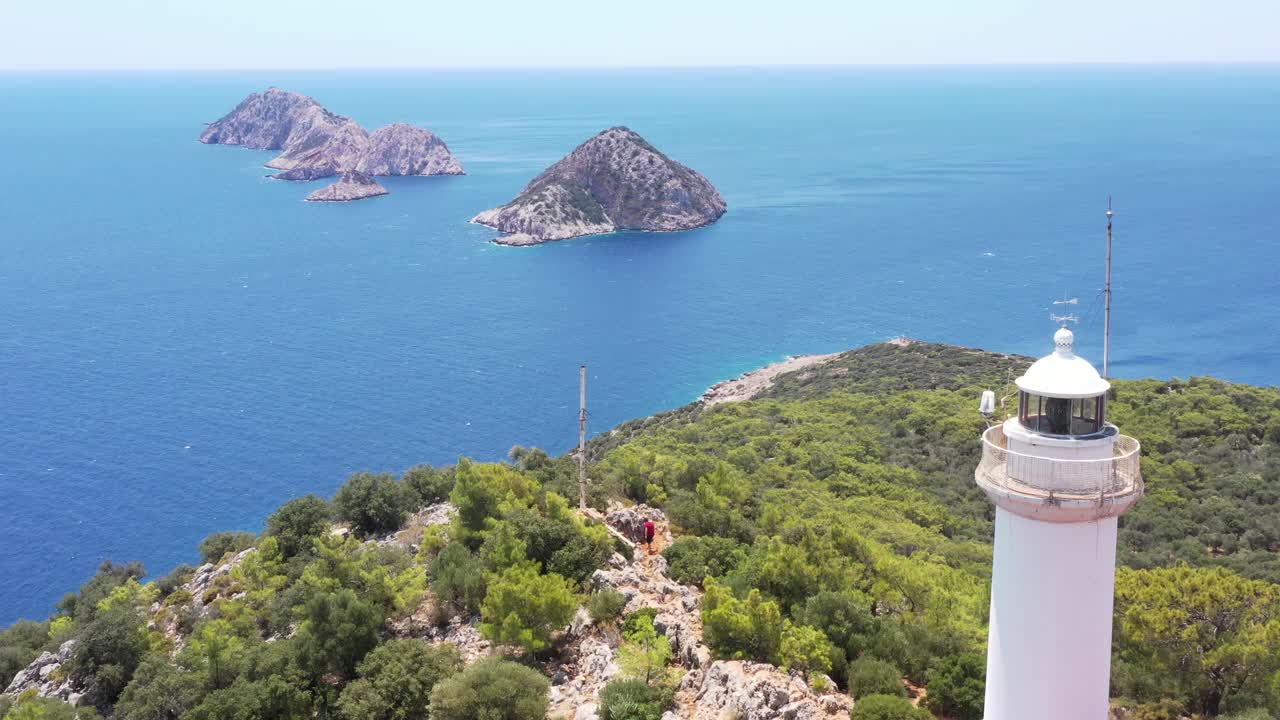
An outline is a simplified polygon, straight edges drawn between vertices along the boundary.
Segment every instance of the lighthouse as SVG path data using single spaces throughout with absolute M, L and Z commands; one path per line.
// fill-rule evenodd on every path
M 1035 362 L 1016 382 L 1019 392 L 1018 415 L 984 431 L 982 458 L 974 480 L 996 506 L 984 720 L 1105 720 L 1108 715 L 1112 618 L 1118 518 L 1142 496 L 1138 441 L 1123 435 L 1106 418 L 1108 383 L 1086 359 L 1075 354 L 1073 332 L 1065 327 L 1055 333 L 1053 352 Z

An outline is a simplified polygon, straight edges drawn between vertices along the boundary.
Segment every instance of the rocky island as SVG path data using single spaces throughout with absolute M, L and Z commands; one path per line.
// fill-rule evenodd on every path
M 622 230 L 665 232 L 691 229 L 715 222 L 727 211 L 724 199 L 703 175 L 669 158 L 627 127 L 614 127 L 599 133 L 533 179 L 511 203 L 479 213 L 472 221 L 508 234 L 494 241 L 506 245 L 526 245 Z
M 369 138 L 367 148 L 357 165 L 359 171 L 370 175 L 393 176 L 460 175 L 465 174 L 461 165 L 438 136 L 424 128 L 404 123 L 396 123 L 375 131 Z
M 357 200 L 389 193 L 383 186 L 369 176 L 358 171 L 349 171 L 343 173 L 337 182 L 315 191 L 308 195 L 306 200 L 328 202 Z
M 207 126 L 199 138 L 201 143 L 237 145 L 253 149 L 280 150 L 280 154 L 267 163 L 267 167 L 283 171 L 271 177 L 282 180 L 309 181 L 356 171 L 363 176 L 391 176 L 461 175 L 465 172 L 442 139 L 427 129 L 403 123 L 396 123 L 378 130 L 371 135 L 352 119 L 329 111 L 310 97 L 273 87 L 247 97 L 225 116 Z M 344 178 L 332 186 L 309 196 L 309 200 L 351 200 L 387 193 L 379 184 Z M 315 197 L 329 190 L 338 197 Z M 352 197 L 341 197 L 350 190 Z M 374 186 L 381 192 L 369 192 Z

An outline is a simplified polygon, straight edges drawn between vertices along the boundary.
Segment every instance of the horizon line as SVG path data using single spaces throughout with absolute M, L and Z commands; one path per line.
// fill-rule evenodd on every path
M 151 67 L 128 66 L 112 67 L 0 67 L 0 74 L 44 73 L 196 73 L 237 72 L 403 72 L 426 71 L 502 71 L 525 72 L 556 70 L 602 71 L 655 70 L 750 70 L 773 69 L 922 69 L 1090 67 L 1265 67 L 1280 66 L 1280 59 L 1272 60 L 1064 60 L 937 62 L 798 63 L 647 64 L 589 65 L 559 64 L 535 65 L 445 65 L 291 66 L 208 67 L 203 66 Z

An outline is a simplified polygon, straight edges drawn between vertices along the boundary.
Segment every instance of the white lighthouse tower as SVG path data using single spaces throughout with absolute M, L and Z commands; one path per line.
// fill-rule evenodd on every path
M 1020 391 L 1019 414 L 983 433 L 983 458 L 975 473 L 976 482 L 996 505 L 994 558 L 984 720 L 1103 720 L 1108 717 L 1108 704 L 1117 520 L 1144 492 L 1139 467 L 1139 443 L 1106 421 L 1106 394 L 1110 387 L 1089 362 L 1073 353 L 1073 332 L 1063 327 L 1054 335 L 1055 351 L 1034 363 L 1016 382 Z

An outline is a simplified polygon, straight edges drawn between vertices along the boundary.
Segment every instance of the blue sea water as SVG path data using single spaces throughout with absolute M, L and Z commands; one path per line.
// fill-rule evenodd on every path
M 1213 375 L 1262 385 L 1279 383 L 1280 67 L 1034 68 L 628 71 L 0 75 L 0 136 L 8 163 L 0 177 L 0 622 L 45 615 L 104 559 L 140 559 L 156 574 L 196 559 L 195 544 L 216 529 L 259 529 L 266 514 L 290 496 L 332 492 L 351 471 L 501 457 L 515 443 L 563 451 L 575 442 L 578 364 L 590 363 L 591 431 L 688 402 L 714 382 L 793 353 L 832 352 L 901 335 L 1034 355 L 1049 349 L 1051 300 L 1078 296 L 1083 351 L 1100 360 L 1104 217 L 1108 193 L 1116 202 L 1114 374 L 1125 377 Z M 714 226 L 678 234 L 620 234 L 517 249 L 491 245 L 492 231 L 466 222 L 475 212 L 508 201 L 532 176 L 598 130 L 627 124 L 673 157 L 703 172 L 724 193 L 730 212 Z M 352 204 L 304 204 L 309 187 L 264 179 L 269 152 L 197 144 L 198 132 L 249 93 L 272 84 L 301 91 L 370 128 L 398 120 L 422 124 L 442 135 L 467 169 L 465 177 L 387 179 L 390 196 Z

